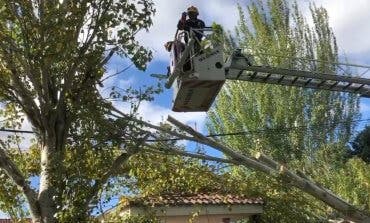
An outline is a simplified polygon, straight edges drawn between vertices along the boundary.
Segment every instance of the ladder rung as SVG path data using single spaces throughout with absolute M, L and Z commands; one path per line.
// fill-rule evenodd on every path
M 250 77 L 250 79 L 254 79 L 257 75 L 257 72 L 254 72 Z
M 343 89 L 344 90 L 351 86 L 353 84 L 351 83 L 347 84 Z
M 320 87 L 327 81 L 325 80 L 321 81 L 318 85 L 318 87 Z
M 265 77 L 261 80 L 265 82 L 266 81 L 267 81 L 272 74 L 271 73 L 269 74 Z
M 362 84 L 362 85 L 354 90 L 354 92 L 357 92 L 358 91 L 366 85 L 364 84 Z
M 279 81 L 278 79 L 277 83 L 281 83 L 281 82 L 285 77 L 283 74 L 280 79 L 279 77 Z
M 292 84 L 294 84 L 299 78 L 300 77 L 295 77 L 291 83 Z
M 313 79 L 312 78 L 310 79 L 309 80 L 305 82 L 304 86 L 307 86 Z
M 329 89 L 331 89 L 338 85 L 340 83 L 338 81 L 336 82 L 332 85 L 331 85 Z

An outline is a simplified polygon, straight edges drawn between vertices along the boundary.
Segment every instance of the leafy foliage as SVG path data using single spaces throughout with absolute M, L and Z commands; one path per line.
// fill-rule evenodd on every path
M 153 213 L 149 210 L 145 213 L 147 214 L 134 215 L 130 215 L 122 216 L 122 214 L 123 208 L 120 206 L 113 211 L 106 216 L 104 216 L 104 218 L 107 222 L 124 223 L 160 223 L 161 221 L 156 217 L 154 213 Z
M 360 158 L 367 163 L 370 163 L 370 126 L 366 126 L 355 138 L 351 144 L 352 148 L 348 150 L 348 155 L 351 157 L 355 156 Z
M 5 212 L 9 215 L 11 219 L 18 220 L 27 218 L 29 214 L 28 210 L 24 207 L 25 199 L 22 195 L 20 190 L 14 184 L 4 171 L 0 169 L 0 181 L 2 182 L 0 185 L 0 209 Z M 27 152 L 22 151 L 18 149 L 11 149 L 8 154 L 11 158 L 15 160 L 24 174 L 29 177 L 36 176 L 39 171 L 39 164 L 37 161 L 39 154 L 36 148 L 32 146 Z M 12 140 L 8 141 L 11 142 Z
M 134 126 L 130 121 L 110 117 L 111 103 L 104 100 L 100 94 L 98 87 L 106 70 L 106 66 L 113 56 L 128 58 L 140 69 L 144 70 L 148 61 L 152 58 L 151 52 L 139 44 L 135 37 L 139 31 L 148 29 L 152 24 L 152 16 L 155 12 L 153 1 L 146 0 L 112 1 L 114 0 L 12 1 L 0 0 L 0 84 L 1 116 L 6 120 L 5 127 L 19 128 L 26 115 L 37 135 L 33 147 L 28 152 L 13 150 L 11 145 L 0 148 L 9 155 L 1 157 L 15 164 L 22 176 L 17 175 L 15 168 L 5 176 L 1 171 L 1 176 L 6 182 L 1 188 L 1 194 L 10 196 L 1 200 L 4 207 L 24 206 L 23 201 L 28 201 L 30 213 L 34 221 L 53 222 L 57 219 L 66 222 L 84 222 L 97 204 L 103 191 L 111 188 L 108 184 L 111 177 L 117 175 L 120 170 L 112 168 L 116 165 L 121 166 L 140 147 L 132 139 L 140 140 L 143 136 L 139 125 Z M 152 94 L 160 92 L 156 87 L 146 87 L 141 91 L 131 89 L 127 90 L 128 102 L 137 105 L 143 100 L 152 100 Z M 40 181 L 40 188 L 31 188 L 27 179 L 32 176 L 37 176 Z M 26 182 L 13 180 L 17 177 L 24 177 Z M 10 141 L 17 142 L 18 138 L 9 138 Z M 18 193 L 23 192 L 24 197 Z
M 370 191 L 369 182 L 370 184 L 369 171 L 369 165 L 359 158 L 350 158 L 345 164 L 335 168 L 328 163 L 320 162 L 316 162 L 316 167 L 311 170 L 313 176 L 318 180 L 325 186 L 329 186 L 333 192 L 341 195 L 345 199 L 359 207 L 360 209 L 370 211 L 370 201 L 368 195 Z
M 216 101 L 216 105 L 210 113 L 208 125 L 211 132 L 249 132 L 249 134 L 223 137 L 224 142 L 244 154 L 252 155 L 256 152 L 261 152 L 272 157 L 276 160 L 289 166 L 316 177 L 311 171 L 324 172 L 328 174 L 339 173 L 344 163 L 345 146 L 351 138 L 355 125 L 354 121 L 359 115 L 357 96 L 340 93 L 253 83 L 239 82 L 232 81 L 225 84 Z M 294 58 L 317 59 L 321 61 L 338 62 L 338 52 L 335 38 L 328 24 L 328 16 L 325 9 L 311 5 L 311 15 L 315 24 L 311 29 L 300 12 L 298 4 L 283 0 L 269 0 L 264 3 L 260 1 L 254 1 L 245 8 L 239 6 L 240 21 L 236 29 L 237 39 L 227 38 L 230 46 L 239 46 L 246 54 L 253 55 L 254 64 L 302 70 L 314 70 L 326 73 L 331 72 L 339 72 L 336 67 L 323 62 L 311 63 L 303 62 Z M 249 188 L 240 187 L 243 191 L 256 193 L 264 198 L 267 203 L 263 217 L 263 222 L 320 222 L 333 212 L 310 197 L 306 196 L 273 178 L 236 167 L 233 171 L 233 179 L 244 179 Z M 329 162 L 326 169 L 316 164 Z M 336 187 L 331 183 L 325 185 L 331 188 Z M 316 181 L 324 181 L 317 175 Z
M 223 175 L 217 170 L 223 167 L 217 165 L 189 158 L 186 158 L 178 156 L 167 155 L 149 154 L 139 154 L 131 160 L 130 169 L 130 175 L 136 179 L 135 185 L 136 189 L 141 196 L 153 195 L 170 194 L 175 193 L 179 194 L 186 193 L 211 193 L 209 192 L 227 193 L 229 189 L 226 185 L 229 184 L 227 174 Z

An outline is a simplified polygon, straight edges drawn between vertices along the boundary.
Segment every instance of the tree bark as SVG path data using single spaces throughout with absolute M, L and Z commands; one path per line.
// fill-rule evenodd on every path
M 41 214 L 43 223 L 52 223 L 56 222 L 55 213 L 56 215 L 55 194 L 56 196 L 55 190 L 53 187 L 53 181 L 52 176 L 56 168 L 53 167 L 53 163 L 52 160 L 56 158 L 53 156 L 53 149 L 47 146 L 44 146 L 41 151 L 41 163 L 40 184 L 38 198 L 40 205 Z

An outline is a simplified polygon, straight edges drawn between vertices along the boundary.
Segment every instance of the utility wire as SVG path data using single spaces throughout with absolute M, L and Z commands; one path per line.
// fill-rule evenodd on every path
M 366 68 L 370 69 L 370 66 L 368 65 L 356 64 L 352 63 L 334 62 L 322 60 L 308 58 L 300 57 L 293 57 L 282 55 L 275 54 L 269 53 L 253 53 L 250 55 L 254 56 L 252 55 L 260 56 L 260 55 L 264 56 L 268 56 L 284 58 L 289 59 L 306 61 L 315 62 L 325 63 L 335 65 L 340 65 L 352 67 Z M 243 48 L 241 48 L 245 50 L 246 49 L 248 50 L 248 48 Z
M 249 131 L 242 131 L 226 133 L 210 134 L 204 136 L 210 138 L 217 137 L 231 136 L 248 135 L 252 135 L 264 133 L 269 133 L 278 131 L 281 135 L 294 130 L 301 130 L 301 131 L 308 127 L 321 127 L 323 128 L 328 126 L 329 125 L 336 125 L 341 124 L 366 122 L 370 122 L 370 118 L 368 119 L 362 119 L 354 120 L 349 122 L 345 121 L 327 124 L 318 124 L 310 126 L 309 125 L 305 125 L 289 127 L 281 127 L 275 128 L 261 129 Z M 170 141 L 174 141 L 185 140 L 182 138 L 166 138 L 164 139 L 148 139 L 144 141 L 149 142 L 159 142 Z M 24 130 L 6 129 L 0 129 L 0 133 L 1 132 L 22 133 L 33 134 L 36 132 Z
M 0 132 L 4 132 L 19 133 L 34 134 L 36 133 L 33 131 L 24 130 L 8 129 L 4 128 L 0 128 Z
M 210 134 L 204 136 L 209 138 L 218 137 L 230 136 L 247 135 L 253 135 L 262 133 L 266 133 L 277 132 L 277 130 L 279 134 L 284 134 L 293 130 L 301 130 L 301 131 L 308 127 L 319 127 L 321 126 L 323 128 L 328 126 L 329 125 L 336 125 L 344 123 L 345 124 L 349 122 L 344 121 L 342 122 L 338 122 L 331 124 L 319 124 L 310 126 L 306 125 L 290 127 L 282 127 L 265 129 L 261 129 L 249 131 L 242 131 L 226 133 Z M 184 140 L 181 138 L 166 138 L 164 139 L 149 139 L 145 141 L 149 142 L 153 142 L 170 141 L 175 141 Z M 370 119 L 361 119 L 357 120 L 353 120 L 348 123 L 370 122 Z

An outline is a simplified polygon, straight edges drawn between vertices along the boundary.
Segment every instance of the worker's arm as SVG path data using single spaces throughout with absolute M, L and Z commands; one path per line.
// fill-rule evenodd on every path
M 201 22 L 200 27 L 202 29 L 206 28 L 205 27 L 205 25 L 204 21 L 200 20 L 200 24 Z
M 186 22 L 186 18 L 187 14 L 188 13 L 184 12 L 183 11 L 182 16 L 178 23 L 177 28 L 180 30 L 184 30 L 186 25 L 185 26 Z

